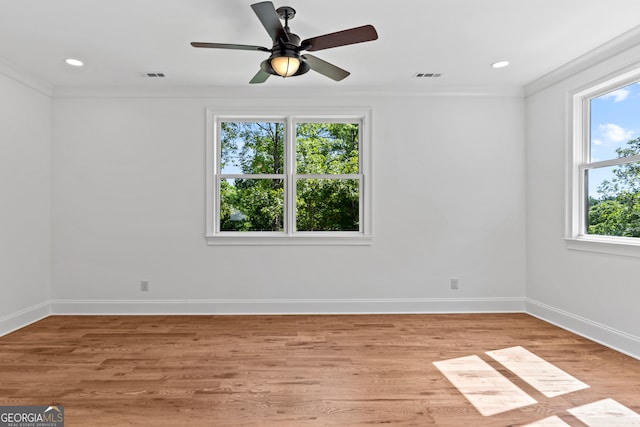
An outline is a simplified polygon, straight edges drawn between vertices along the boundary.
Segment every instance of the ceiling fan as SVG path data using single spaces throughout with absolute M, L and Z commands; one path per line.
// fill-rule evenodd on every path
M 270 0 L 258 3 L 252 4 L 251 7 L 271 38 L 273 43 L 271 49 L 262 46 L 216 43 L 192 42 L 192 46 L 198 48 L 212 48 L 242 50 L 252 50 L 271 53 L 270 57 L 261 63 L 260 69 L 250 82 L 251 84 L 264 83 L 270 75 L 286 77 L 301 75 L 313 70 L 334 80 L 339 81 L 349 76 L 349 72 L 321 59 L 307 53 L 301 55 L 302 51 L 315 51 L 353 44 L 375 40 L 379 37 L 373 25 L 367 25 L 306 39 L 301 41 L 299 36 L 290 32 L 288 22 L 294 17 L 296 12 L 293 8 L 286 6 L 276 9 Z M 284 27 L 280 21 L 284 19 Z

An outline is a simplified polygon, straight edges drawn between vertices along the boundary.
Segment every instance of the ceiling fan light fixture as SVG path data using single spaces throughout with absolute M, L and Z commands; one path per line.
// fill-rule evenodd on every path
M 288 77 L 296 74 L 297 73 L 301 63 L 300 59 L 296 57 L 282 56 L 277 56 L 272 58 L 270 62 L 272 68 L 277 75 L 284 77 Z

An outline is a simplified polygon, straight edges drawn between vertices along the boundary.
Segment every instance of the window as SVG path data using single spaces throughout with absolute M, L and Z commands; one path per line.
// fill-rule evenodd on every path
M 208 110 L 207 153 L 207 224 L 206 237 L 209 244 L 368 244 L 371 240 L 371 205 L 369 113 L 361 111 L 327 115 L 323 114 L 277 116 L 265 114 L 218 114 Z
M 568 211 L 568 241 L 581 242 L 576 249 L 598 250 L 617 245 L 619 251 L 621 245 L 640 247 L 640 71 L 635 71 L 597 85 L 573 95 L 573 147 L 571 159 L 571 199 Z M 591 243 L 590 249 L 584 246 L 584 242 Z M 626 254 L 639 254 L 634 247 L 635 252 Z

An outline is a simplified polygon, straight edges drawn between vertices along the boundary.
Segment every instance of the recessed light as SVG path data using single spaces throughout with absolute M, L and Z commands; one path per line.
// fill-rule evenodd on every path
M 69 65 L 77 67 L 80 67 L 84 65 L 85 64 L 81 61 L 77 59 L 71 58 L 65 60 L 65 62 Z
M 509 61 L 503 60 L 491 64 L 492 67 L 495 68 L 503 68 L 508 66 L 509 65 Z

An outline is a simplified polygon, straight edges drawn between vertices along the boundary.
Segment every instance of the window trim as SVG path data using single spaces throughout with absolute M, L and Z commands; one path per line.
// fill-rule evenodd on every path
M 206 223 L 205 237 L 208 245 L 371 245 L 373 240 L 372 203 L 372 145 L 371 122 L 372 112 L 370 108 L 356 108 L 306 109 L 302 112 L 284 111 L 280 114 L 273 114 L 273 110 L 253 109 L 247 114 L 247 109 L 237 110 L 232 109 L 206 108 L 206 145 L 205 154 L 206 160 L 205 207 Z M 221 178 L 217 160 L 220 153 L 220 122 L 226 120 L 266 120 L 281 121 L 285 123 L 287 141 L 295 141 L 295 124 L 302 122 L 359 122 L 360 140 L 360 173 L 356 175 L 330 175 L 333 179 L 358 177 L 360 184 L 360 231 L 345 231 L 313 232 L 295 231 L 295 208 L 285 209 L 285 232 L 219 232 L 219 188 L 217 184 Z M 295 146 L 288 142 L 285 146 L 284 160 L 287 166 L 285 170 L 284 179 L 285 192 L 295 192 L 296 180 L 302 178 L 327 178 L 327 175 L 299 175 L 291 173 L 295 160 Z M 261 179 L 272 175 L 260 175 Z
M 636 156 L 619 159 L 611 159 L 595 162 L 590 162 L 590 100 L 640 80 L 640 64 L 636 63 L 631 67 L 600 79 L 568 93 L 568 112 L 569 124 L 568 129 L 567 172 L 565 220 L 565 234 L 564 239 L 568 249 L 636 257 L 640 257 L 640 238 L 595 235 L 586 233 L 586 216 L 587 196 L 585 174 L 587 170 L 599 167 L 612 166 L 633 162 L 639 160 L 640 156 Z

